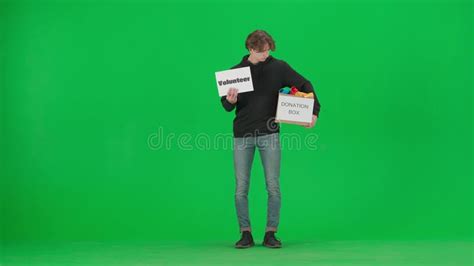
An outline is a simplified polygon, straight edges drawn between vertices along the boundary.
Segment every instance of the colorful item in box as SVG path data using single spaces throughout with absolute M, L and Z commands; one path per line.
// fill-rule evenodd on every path
M 309 93 L 301 92 L 294 86 L 292 86 L 290 90 L 290 88 L 283 88 L 279 90 L 280 93 L 293 95 L 298 97 L 309 98 L 314 98 L 314 96 L 313 92 Z

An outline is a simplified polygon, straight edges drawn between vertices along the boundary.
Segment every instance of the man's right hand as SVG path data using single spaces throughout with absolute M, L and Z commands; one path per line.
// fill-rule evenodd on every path
M 226 99 L 229 103 L 234 104 L 237 102 L 238 89 L 234 88 L 229 88 L 228 92 L 227 93 Z

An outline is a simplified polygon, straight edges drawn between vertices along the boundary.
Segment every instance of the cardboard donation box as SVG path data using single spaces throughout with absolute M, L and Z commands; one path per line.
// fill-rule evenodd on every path
M 279 93 L 276 117 L 274 122 L 302 125 L 306 126 L 311 124 L 312 120 L 313 109 L 314 103 L 314 98 L 299 97 L 294 95 L 289 94 Z

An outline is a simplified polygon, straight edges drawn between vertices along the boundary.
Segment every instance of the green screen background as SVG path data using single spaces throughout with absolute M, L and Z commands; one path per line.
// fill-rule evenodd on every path
M 0 5 L 1 217 L 2 241 L 29 240 L 76 240 L 235 239 L 239 230 L 234 205 L 234 181 L 231 147 L 203 148 L 201 141 L 232 132 L 233 113 L 224 112 L 218 97 L 214 73 L 237 64 L 246 53 L 243 41 L 254 29 L 265 29 L 275 38 L 277 47 L 272 56 L 286 61 L 313 84 L 322 106 L 320 117 L 314 129 L 282 124 L 281 133 L 303 138 L 309 134 L 318 135 L 317 149 L 283 147 L 281 182 L 282 200 L 280 231 L 281 238 L 332 239 L 473 239 L 472 133 L 473 41 L 472 1 L 249 1 L 219 2 L 52 1 L 32 2 L 2 1 Z M 262 166 L 258 154 L 254 161 L 249 198 L 252 227 L 257 235 L 263 235 L 266 221 L 266 193 Z M 189 135 L 188 149 L 180 148 L 174 137 L 169 148 L 150 147 L 150 142 L 161 131 L 163 137 Z

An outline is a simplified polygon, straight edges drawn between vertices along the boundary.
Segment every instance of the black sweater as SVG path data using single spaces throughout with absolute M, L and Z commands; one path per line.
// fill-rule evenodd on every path
M 299 91 L 306 92 L 313 92 L 315 97 L 313 113 L 319 117 L 320 104 L 316 95 L 310 82 L 294 70 L 284 61 L 270 56 L 264 61 L 253 65 L 248 59 L 249 55 L 245 55 L 240 63 L 232 67 L 231 69 L 250 66 L 254 91 L 249 92 L 239 93 L 237 97 L 237 101 L 234 105 L 227 101 L 226 96 L 221 97 L 222 104 L 226 111 L 231 112 L 236 106 L 236 116 L 233 122 L 233 129 L 234 137 L 242 137 L 264 135 L 279 132 L 279 125 L 274 122 L 275 118 L 279 91 L 281 88 L 295 86 Z

